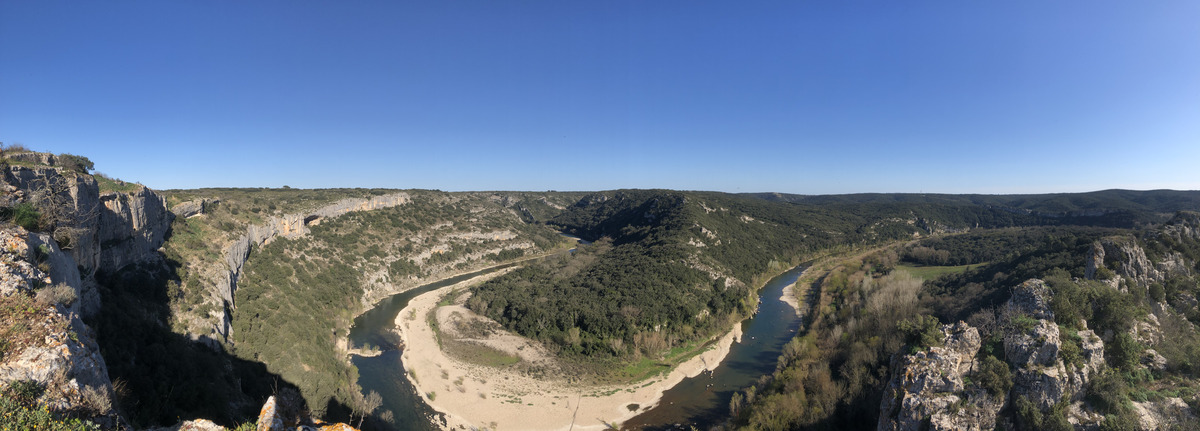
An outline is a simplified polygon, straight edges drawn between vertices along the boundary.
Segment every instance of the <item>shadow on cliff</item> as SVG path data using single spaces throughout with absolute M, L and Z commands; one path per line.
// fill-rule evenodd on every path
M 219 351 L 171 331 L 170 296 L 180 294 L 180 263 L 158 253 L 150 258 L 110 274 L 96 273 L 101 302 L 100 311 L 86 321 L 96 332 L 96 338 L 117 392 L 117 403 L 124 416 L 137 428 L 155 425 L 172 425 L 183 419 L 206 418 L 230 427 L 256 420 L 259 408 L 267 397 L 286 388 L 296 389 L 295 385 L 268 371 L 263 363 L 241 359 L 218 347 Z

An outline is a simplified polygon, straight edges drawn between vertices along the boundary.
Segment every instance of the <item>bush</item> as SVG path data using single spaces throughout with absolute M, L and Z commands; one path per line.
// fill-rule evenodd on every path
M 1154 301 L 1161 302 L 1166 299 L 1166 295 L 1165 290 L 1162 284 L 1158 283 L 1154 283 L 1149 286 L 1148 294 Z
M 1142 348 L 1128 333 L 1122 332 L 1116 334 L 1112 342 L 1108 344 L 1106 355 L 1110 366 L 1127 371 L 1131 370 L 1138 364 L 1139 358 Z
M 73 171 L 85 174 L 94 169 L 94 163 L 86 157 L 70 154 L 63 154 L 58 156 L 58 164 L 60 166 Z
M 77 298 L 76 294 L 73 288 L 64 283 L 60 283 L 53 286 L 43 288 L 37 291 L 36 297 L 39 302 L 46 305 L 61 304 L 69 307 Z
M 35 405 L 36 400 L 40 397 L 45 390 L 44 386 L 38 382 L 31 380 L 19 380 L 13 382 L 6 386 L 2 392 L 4 397 L 12 400 L 22 405 L 30 407 Z
M 1129 384 L 1120 376 L 1116 372 L 1108 371 L 1092 379 L 1085 397 L 1098 411 L 1107 415 L 1123 412 L 1129 400 Z
M 1059 354 L 1065 364 L 1070 364 L 1078 367 L 1082 365 L 1083 361 L 1082 352 L 1082 339 L 1075 330 L 1060 326 L 1060 331 L 1063 335 Z
M 975 378 L 979 382 L 980 386 L 988 390 L 991 395 L 1002 395 L 1007 393 L 1011 388 L 1013 383 L 1009 366 L 1004 362 L 994 356 L 988 355 L 981 363 Z
M 40 226 L 41 213 L 30 203 L 26 202 L 20 204 L 13 208 L 12 219 L 13 223 L 24 228 L 29 231 L 38 231 Z
M 941 346 L 943 342 L 940 322 L 936 317 L 927 315 L 920 315 L 912 319 L 907 319 L 898 323 L 897 328 L 904 334 L 906 342 L 915 350 L 924 350 L 934 346 Z
M 101 429 L 96 424 L 76 418 L 66 418 L 61 414 L 45 408 L 20 403 L 6 395 L 0 397 L 0 419 L 0 431 L 15 431 L 36 430 L 59 431 L 91 431 Z

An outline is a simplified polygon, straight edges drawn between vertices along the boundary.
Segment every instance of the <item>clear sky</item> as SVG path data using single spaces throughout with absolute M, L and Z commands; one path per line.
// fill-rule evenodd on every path
M 626 188 L 788 192 L 810 194 L 869 192 L 1022 193 L 1161 188 L 1200 189 L 1200 2 L 1194 1 L 650 1 L 94 1 L 0 0 L 0 140 L 40 150 L 88 156 L 102 173 L 161 189 L 215 186 L 435 188 L 445 190 L 592 190 Z

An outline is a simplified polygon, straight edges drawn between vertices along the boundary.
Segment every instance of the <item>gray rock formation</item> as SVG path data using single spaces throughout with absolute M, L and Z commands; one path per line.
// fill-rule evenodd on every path
M 978 330 L 960 322 L 954 325 L 942 325 L 943 347 L 931 347 L 928 352 L 897 356 L 893 363 L 893 378 L 885 392 L 881 406 L 877 430 L 992 430 L 995 426 L 996 416 L 1003 405 L 1003 396 L 993 396 L 981 387 L 965 384 L 964 379 L 976 366 L 975 357 L 982 343 Z
M 51 212 L 56 221 L 53 232 L 54 240 L 69 252 L 76 266 L 83 269 L 81 293 L 82 315 L 92 315 L 99 303 L 94 276 L 97 271 L 115 272 L 128 265 L 148 258 L 161 247 L 174 215 L 166 211 L 165 199 L 151 190 L 143 187 L 131 193 L 108 193 L 101 196 L 98 185 L 93 177 L 54 167 L 55 156 L 41 153 L 26 153 L 22 157 L 36 159 L 35 163 L 47 165 L 38 167 L 10 166 L 4 174 L 4 181 L 17 199 L 34 204 L 42 213 Z
M 1102 267 L 1112 270 L 1118 275 L 1143 287 L 1155 282 L 1163 281 L 1163 275 L 1158 269 L 1147 257 L 1144 251 L 1132 237 L 1111 237 L 1099 240 L 1094 243 L 1087 259 L 1087 265 L 1085 269 L 1085 279 L 1095 279 L 1097 271 Z
M 991 394 L 976 383 L 970 384 L 964 379 L 979 371 L 980 363 L 975 358 L 981 346 L 978 331 L 963 323 L 942 326 L 944 347 L 932 347 L 929 351 L 894 357 L 892 365 L 892 378 L 881 403 L 879 430 L 988 430 L 1004 428 L 1005 424 L 997 424 L 997 416 L 1008 400 L 1023 396 L 1045 412 L 1063 400 L 1070 402 L 1070 419 L 1081 429 L 1097 426 L 1104 417 L 1090 410 L 1082 399 L 1091 375 L 1104 367 L 1104 343 L 1093 331 L 1085 329 L 1077 332 L 1078 340 L 1063 334 L 1056 323 L 1049 302 L 1051 291 L 1041 280 L 1031 279 L 1013 288 L 1012 297 L 1004 306 L 1003 344 L 1006 358 L 1013 369 L 1013 386 L 1007 394 Z M 1079 356 L 1073 363 L 1065 363 L 1062 355 L 1064 343 L 1078 343 Z
M 100 196 L 104 209 L 100 213 L 97 229 L 101 247 L 100 268 L 105 271 L 116 271 L 130 264 L 138 262 L 157 251 L 162 245 L 174 215 L 167 211 L 165 198 L 142 186 L 139 190 L 128 194 L 122 193 L 111 193 Z
M 1077 364 L 1064 363 L 1061 354 L 1064 341 L 1049 305 L 1050 290 L 1041 280 L 1031 279 L 1014 288 L 1012 296 L 1006 306 L 1006 313 L 1009 321 L 1005 328 L 1004 343 L 1005 353 L 1009 363 L 1016 368 L 1013 391 L 1013 396 L 1024 396 L 1042 409 L 1048 409 L 1063 399 L 1078 401 L 1081 397 L 1091 374 L 1103 366 L 1103 341 L 1090 330 L 1078 331 L 1082 361 Z
M 209 206 L 219 203 L 220 199 L 213 199 L 202 198 L 180 203 L 170 208 L 171 212 L 175 214 L 176 217 L 186 218 L 204 214 Z
M 32 320 L 24 323 L 28 331 L 40 336 L 14 346 L 0 360 L 0 385 L 18 381 L 34 381 L 46 388 L 40 401 L 54 410 L 81 410 L 93 412 L 101 423 L 115 425 L 118 420 L 112 402 L 114 393 L 107 369 L 91 330 L 79 318 L 77 300 L 72 304 L 49 304 L 37 301 L 37 312 L 24 314 Z M 68 286 L 78 295 L 82 282 L 73 261 L 46 235 L 31 234 L 19 227 L 0 231 L 0 287 L 5 297 L 11 298 L 15 295 L 29 295 L 33 289 L 48 286 Z
M 1134 412 L 1138 419 L 1140 429 L 1147 430 L 1153 430 L 1194 429 L 1197 419 L 1193 411 L 1184 400 L 1178 397 L 1171 397 L 1159 401 L 1131 402 Z

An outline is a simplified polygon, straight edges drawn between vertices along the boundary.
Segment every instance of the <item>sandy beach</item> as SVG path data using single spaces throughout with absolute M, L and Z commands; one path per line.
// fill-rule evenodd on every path
M 796 282 L 784 288 L 780 299 L 791 307 L 798 315 L 802 315 L 803 313 L 800 309 L 800 300 L 796 295 L 796 289 L 801 282 L 806 282 L 811 283 L 810 279 L 805 281 L 805 277 L 811 269 L 811 266 L 801 273 Z
M 458 322 L 487 320 L 458 305 L 437 306 L 439 299 L 447 293 L 483 281 L 477 278 L 421 295 L 413 299 L 396 319 L 397 329 L 406 346 L 402 355 L 407 377 L 433 408 L 447 416 L 447 429 L 533 430 L 602 430 L 621 423 L 654 406 L 664 391 L 686 378 L 715 367 L 728 354 L 731 344 L 741 336 L 741 324 L 706 350 L 668 372 L 627 387 L 603 387 L 571 385 L 564 381 L 530 377 L 517 371 L 514 366 L 493 367 L 467 363 L 450 357 L 442 351 L 427 319 L 431 310 L 438 309 L 434 315 L 444 334 L 463 337 L 467 335 L 455 332 Z M 483 339 L 470 340 L 521 358 L 524 363 L 550 366 L 555 359 L 535 343 L 500 330 Z

